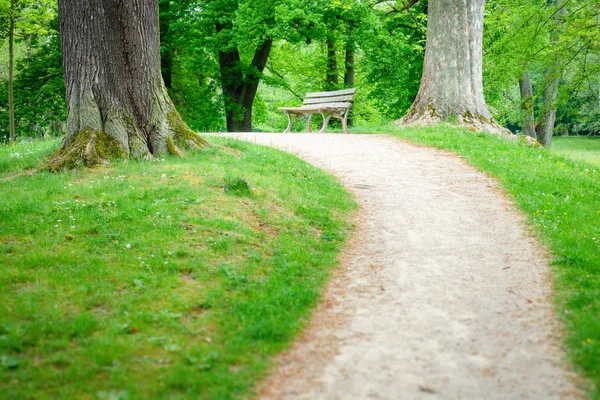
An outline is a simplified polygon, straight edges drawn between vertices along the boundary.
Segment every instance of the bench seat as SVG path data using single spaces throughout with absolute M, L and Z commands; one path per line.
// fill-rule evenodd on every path
M 283 133 L 290 133 L 295 118 L 307 117 L 306 128 L 307 132 L 311 132 L 310 124 L 313 114 L 321 114 L 323 117 L 323 124 L 319 133 L 324 133 L 331 118 L 336 118 L 342 121 L 344 133 L 349 133 L 347 127 L 347 120 L 354 97 L 356 89 L 345 89 L 347 90 L 308 93 L 305 98 L 301 107 L 281 107 L 277 109 L 285 112 L 288 117 L 288 126 Z

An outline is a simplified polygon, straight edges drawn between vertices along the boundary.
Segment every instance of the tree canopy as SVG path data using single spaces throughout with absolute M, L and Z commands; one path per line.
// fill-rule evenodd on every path
M 298 105 L 306 92 L 354 86 L 359 89 L 353 113 L 354 124 L 379 123 L 395 120 L 406 114 L 418 93 L 426 43 L 428 4 L 422 1 L 340 0 L 261 0 L 160 0 L 161 61 L 163 78 L 169 94 L 184 120 L 196 131 L 216 131 L 230 129 L 282 131 L 287 121 L 276 107 Z M 490 113 L 501 124 L 516 132 L 523 131 L 523 102 L 518 85 L 526 73 L 530 77 L 533 124 L 538 127 L 548 109 L 556 112 L 555 134 L 600 134 L 600 55 L 599 0 L 575 0 L 558 3 L 546 0 L 488 0 L 486 5 L 483 50 L 483 86 Z M 56 17 L 56 2 L 51 0 L 20 0 L 17 20 L 15 90 L 17 136 L 24 137 L 60 134 L 64 127 L 66 114 Z M 0 60 L 0 108 L 7 111 L 7 47 L 5 43 Z M 9 0 L 0 1 L 0 32 L 6 32 Z M 0 136 L 8 136 L 8 113 L 0 114 Z M 552 82 L 556 83 L 556 100 L 547 94 Z

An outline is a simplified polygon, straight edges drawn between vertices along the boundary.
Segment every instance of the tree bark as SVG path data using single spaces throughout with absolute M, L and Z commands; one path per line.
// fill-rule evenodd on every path
M 556 102 L 558 95 L 558 88 L 560 76 L 560 61 L 557 59 L 551 67 L 546 69 L 545 74 L 545 87 L 542 98 L 542 108 L 539 122 L 536 129 L 539 142 L 546 148 L 550 148 L 552 144 L 552 139 L 556 118 Z M 560 37 L 555 29 L 549 40 L 553 43 L 557 42 Z M 566 12 L 563 7 L 556 13 L 559 18 L 563 16 Z M 556 0 L 554 5 L 560 6 L 561 2 Z
M 248 68 L 244 68 L 241 63 L 239 52 L 237 48 L 233 48 L 227 51 L 219 51 L 219 60 L 222 90 L 225 98 L 226 122 L 228 132 L 252 132 L 252 107 L 262 75 L 268 59 L 272 45 L 272 39 L 267 38 L 257 47 L 252 60 Z M 222 24 L 218 22 L 216 28 L 218 33 L 225 29 L 230 29 L 233 27 L 228 23 Z
M 473 127 L 478 130 L 490 131 L 496 133 L 509 133 L 496 123 L 489 112 L 483 95 L 482 74 L 482 51 L 484 10 L 485 0 L 436 0 L 429 2 L 425 58 L 420 88 L 417 96 L 410 110 L 399 122 L 405 124 L 429 125 L 442 121 L 455 122 Z
M 328 90 L 333 90 L 338 88 L 339 83 L 339 79 L 335 41 L 329 37 L 326 41 L 327 47 L 327 64 L 326 81 L 326 85 Z
M 83 2 L 76 0 L 59 0 L 59 20 L 68 113 L 65 139 L 48 164 L 48 169 L 55 170 L 83 165 L 88 166 L 107 163 L 110 157 L 148 159 L 168 153 L 182 155 L 181 147 L 199 147 L 207 145 L 206 141 L 190 130 L 182 120 L 169 98 L 161 75 L 159 39 L 158 0 L 90 0 Z
M 9 116 L 9 139 L 11 143 L 15 143 L 16 138 L 15 119 L 14 90 L 14 36 L 15 24 L 16 0 L 11 0 L 10 3 L 9 30 L 9 60 L 8 83 Z
M 522 120 L 522 133 L 535 139 L 536 137 L 536 133 L 534 125 L 533 91 L 531 82 L 529 72 L 525 72 L 519 82 L 521 98 Z
M 538 124 L 536 129 L 538 140 L 545 148 L 550 148 L 552 144 L 552 139 L 556 118 L 556 101 L 558 94 L 558 85 L 559 81 L 558 72 L 558 66 L 546 70 L 545 75 L 549 81 L 543 93 L 542 100 L 542 110 Z
M 354 88 L 355 82 L 355 43 L 351 40 L 346 44 L 345 61 L 345 67 L 344 84 L 345 88 Z M 347 126 L 353 126 L 353 121 L 350 116 L 347 121 Z

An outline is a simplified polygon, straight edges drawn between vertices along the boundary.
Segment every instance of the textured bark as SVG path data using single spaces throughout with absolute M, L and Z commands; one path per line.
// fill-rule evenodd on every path
M 529 74 L 529 72 L 525 72 L 519 82 L 521 98 L 522 120 L 522 133 L 532 138 L 536 138 L 536 134 L 534 124 L 533 90 Z
M 490 131 L 496 133 L 507 133 L 508 131 L 497 124 L 493 119 L 487 108 L 483 94 L 482 75 L 482 51 L 484 10 L 485 0 L 437 0 L 429 2 L 426 47 L 424 64 L 420 88 L 417 97 L 408 113 L 398 122 L 406 124 L 432 124 L 442 121 L 455 121 L 463 125 L 471 126 L 478 130 Z
M 349 41 L 346 46 L 345 59 L 345 67 L 344 84 L 345 88 L 354 88 L 355 82 L 355 44 L 353 41 Z M 351 115 L 347 121 L 347 126 L 353 126 L 353 121 Z
M 551 148 L 552 140 L 556 117 L 556 101 L 558 94 L 558 83 L 559 83 L 557 67 L 553 68 L 547 69 L 545 75 L 550 81 L 547 85 L 543 93 L 543 99 L 542 110 L 538 124 L 536 128 L 538 140 L 545 148 Z
M 228 132 L 252 132 L 252 107 L 263 72 L 270 54 L 272 43 L 272 39 L 268 38 L 257 47 L 252 60 L 248 68 L 243 68 L 238 49 L 234 48 L 227 51 L 219 51 L 219 60 L 222 90 L 225 98 L 226 120 Z M 218 22 L 216 28 L 218 33 L 225 29 L 232 29 L 231 23 L 222 24 Z
M 546 84 L 542 99 L 543 103 L 540 118 L 536 129 L 538 140 L 544 147 L 551 148 L 556 116 L 556 102 L 558 95 L 558 89 L 560 74 L 560 61 L 556 60 L 553 66 L 545 70 L 545 80 Z M 556 29 L 550 39 L 553 42 L 557 42 L 559 38 Z M 565 9 L 561 8 L 557 13 L 559 20 L 565 13 Z M 554 2 L 558 6 L 562 3 L 557 0 Z
M 17 0 L 11 0 L 10 5 L 9 28 L 9 63 L 8 80 L 9 114 L 9 139 L 11 143 L 14 143 L 16 139 L 15 118 L 14 91 L 14 39 L 16 3 Z
M 158 21 L 158 0 L 91 0 L 83 2 L 76 0 L 59 0 L 59 18 L 68 114 L 66 136 L 61 146 L 51 158 L 48 169 L 55 170 L 78 164 L 67 158 L 75 152 L 71 151 L 73 146 L 80 146 L 82 137 L 90 138 L 88 145 L 110 142 L 105 148 L 119 151 L 111 151 L 111 156 L 127 158 L 150 158 L 167 153 L 182 155 L 181 147 L 198 147 L 206 145 L 206 141 L 189 129 L 181 119 L 168 96 L 161 76 Z M 106 156 L 98 160 L 90 156 L 91 161 L 81 160 L 85 166 L 108 163 Z
M 337 57 L 335 45 L 335 41 L 329 37 L 326 41 L 327 49 L 327 62 L 326 81 L 327 89 L 332 90 L 337 89 L 339 84 L 339 77 L 337 61 Z

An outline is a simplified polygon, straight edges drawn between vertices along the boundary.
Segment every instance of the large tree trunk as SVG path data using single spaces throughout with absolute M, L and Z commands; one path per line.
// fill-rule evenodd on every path
M 409 111 L 400 122 L 406 124 L 434 124 L 441 121 L 455 121 L 460 124 L 496 133 L 504 133 L 508 132 L 494 121 L 487 108 L 483 93 L 482 78 L 482 50 L 484 10 L 485 0 L 435 0 L 429 2 L 425 58 L 420 88 L 417 97 Z
M 530 78 L 529 72 L 525 72 L 519 82 L 521 98 L 522 120 L 522 133 L 532 138 L 536 138 L 536 134 L 534 124 L 533 90 Z
M 244 68 L 241 64 L 239 52 L 237 48 L 219 52 L 219 59 L 221 82 L 225 103 L 227 132 L 252 132 L 252 107 L 263 72 L 270 54 L 272 43 L 272 39 L 268 38 L 256 48 L 256 50 L 252 61 L 248 68 Z M 216 30 L 220 32 L 225 29 L 232 29 L 231 23 L 217 23 Z
M 9 139 L 11 143 L 14 143 L 16 139 L 15 118 L 14 91 L 14 36 L 15 24 L 16 0 L 11 0 L 10 3 L 9 30 L 9 60 L 8 83 L 9 116 Z
M 326 39 L 327 51 L 327 62 L 326 81 L 326 85 L 328 90 L 333 90 L 338 88 L 339 82 L 339 77 L 338 70 L 336 49 L 334 40 L 330 38 Z
M 66 137 L 60 147 L 50 160 L 48 168 L 54 170 L 82 165 L 90 166 L 107 163 L 110 157 L 147 159 L 167 153 L 182 155 L 181 147 L 202 147 L 208 143 L 188 128 L 179 115 L 168 96 L 161 76 L 158 19 L 158 0 L 90 0 L 83 2 L 76 0 L 59 0 L 60 31 L 68 112 Z

